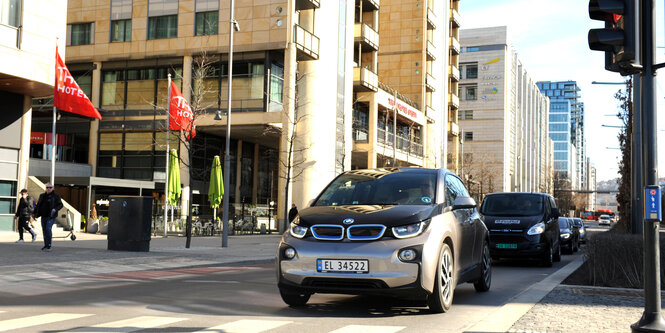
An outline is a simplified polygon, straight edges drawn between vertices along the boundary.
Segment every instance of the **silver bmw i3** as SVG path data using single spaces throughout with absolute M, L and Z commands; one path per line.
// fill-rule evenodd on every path
M 477 291 L 488 291 L 491 284 L 491 258 L 489 252 L 489 233 L 463 183 L 453 172 L 443 169 L 405 168 L 377 169 L 348 171 L 335 178 L 307 208 L 301 210 L 282 237 L 277 250 L 277 268 L 278 286 L 282 298 L 289 306 L 304 306 L 313 293 L 362 294 L 376 294 L 412 299 L 426 300 L 431 312 L 446 312 L 452 304 L 455 285 L 471 281 Z

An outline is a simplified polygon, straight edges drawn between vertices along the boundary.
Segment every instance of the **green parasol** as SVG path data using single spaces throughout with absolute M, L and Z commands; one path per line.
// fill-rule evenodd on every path
M 210 205 L 213 210 L 213 220 L 216 221 L 216 208 L 218 208 L 222 201 L 224 190 L 222 172 L 219 156 L 215 156 L 213 160 L 210 176 L 210 179 L 208 192 L 208 196 L 210 203 Z
M 178 203 L 181 194 L 180 175 L 179 159 L 178 158 L 177 151 L 174 149 L 170 151 L 169 160 L 168 189 L 167 197 L 170 205 L 174 206 Z

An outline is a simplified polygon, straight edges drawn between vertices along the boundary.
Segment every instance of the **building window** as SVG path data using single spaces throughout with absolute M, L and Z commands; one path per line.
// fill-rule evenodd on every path
M 21 0 L 2 0 L 0 3 L 0 24 L 8 25 L 13 27 L 18 28 L 20 24 L 21 12 Z
M 464 134 L 464 142 L 473 141 L 473 132 L 471 131 L 465 131 Z
M 550 136 L 553 141 L 568 141 L 569 139 L 569 134 L 567 133 L 550 133 Z
M 554 152 L 554 160 L 568 160 L 568 152 Z
M 475 85 L 471 86 L 463 86 L 461 87 L 464 91 L 463 95 L 465 100 L 477 100 L 477 86 Z
M 554 145 L 554 150 L 557 151 L 567 151 L 569 147 L 568 148 L 569 143 L 565 142 L 555 142 Z
M 177 15 L 165 15 L 167 16 L 149 17 L 148 34 L 148 40 L 157 39 L 169 38 L 173 38 L 177 37 Z
M 466 65 L 465 76 L 466 79 L 477 79 L 478 77 L 478 68 L 477 64 L 473 64 L 475 65 Z
M 209 12 L 196 12 L 195 36 L 208 35 L 213 35 L 218 33 L 218 11 L 211 11 Z
M 93 43 L 92 37 L 94 34 L 94 23 L 80 23 L 76 24 L 72 24 L 67 26 L 68 43 L 66 44 L 69 46 L 84 45 L 88 45 Z
M 473 119 L 473 110 L 465 110 L 459 112 L 459 120 L 469 120 Z
M 111 21 L 111 42 L 122 42 L 131 41 L 131 35 L 132 23 L 131 19 L 126 19 L 124 20 L 117 20 Z
M 551 132 L 557 132 L 568 131 L 569 129 L 569 124 L 563 123 L 554 123 L 549 125 L 550 128 L 549 128 Z
M 284 74 L 284 70 L 283 66 L 274 63 L 271 65 L 270 82 L 270 101 L 272 102 L 283 103 L 283 88 Z

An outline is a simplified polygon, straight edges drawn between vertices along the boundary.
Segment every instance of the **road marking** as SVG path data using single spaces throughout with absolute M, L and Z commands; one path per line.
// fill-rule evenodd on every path
M 353 333 L 357 332 L 370 333 L 384 333 L 397 332 L 403 330 L 406 326 L 391 326 L 369 325 L 348 325 L 339 329 L 329 332 L 332 333 Z
M 151 316 L 140 316 L 134 318 L 112 322 L 71 330 L 68 332 L 88 333 L 111 332 L 132 332 L 155 327 L 166 325 L 185 320 L 184 318 L 161 317 Z
M 20 329 L 28 327 L 42 325 L 62 321 L 76 319 L 92 315 L 90 314 L 60 313 L 50 313 L 47 314 L 25 317 L 0 321 L 0 332 Z
M 210 333 L 214 332 L 235 333 L 256 333 L 263 332 L 269 330 L 288 324 L 292 323 L 292 321 L 283 321 L 261 320 L 240 320 L 213 327 L 207 328 L 207 329 L 195 332 L 196 333 Z

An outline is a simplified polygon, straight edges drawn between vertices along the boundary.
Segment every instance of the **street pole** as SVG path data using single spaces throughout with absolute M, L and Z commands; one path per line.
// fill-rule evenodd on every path
M 227 110 L 226 139 L 224 163 L 224 171 L 223 180 L 226 193 L 223 197 L 223 213 L 222 228 L 223 232 L 222 241 L 222 247 L 228 247 L 228 230 L 229 210 L 230 176 L 230 144 L 231 112 L 232 86 L 233 42 L 234 31 L 236 23 L 234 17 L 234 0 L 230 0 L 229 33 L 228 75 L 228 83 Z
M 642 147 L 641 140 L 642 136 L 641 125 L 641 76 L 637 74 L 632 77 L 633 85 L 633 93 L 631 97 L 632 103 L 632 120 L 632 125 L 631 148 L 631 198 L 632 202 L 631 217 L 631 228 L 632 234 L 638 235 L 643 233 L 643 226 L 642 198 L 643 179 L 641 167 Z
M 658 185 L 657 154 L 657 135 L 656 88 L 654 60 L 655 56 L 655 35 L 653 31 L 655 21 L 654 0 L 641 0 L 640 28 L 642 64 L 643 68 L 641 74 L 642 80 L 641 93 L 642 99 L 641 103 L 642 119 L 642 138 L 644 145 L 643 155 L 645 180 L 646 185 Z M 665 320 L 661 312 L 660 266 L 659 243 L 659 220 L 644 220 L 644 292 L 645 308 L 640 320 L 631 326 L 632 332 L 665 332 Z M 646 207 L 634 207 L 634 209 L 645 209 Z

